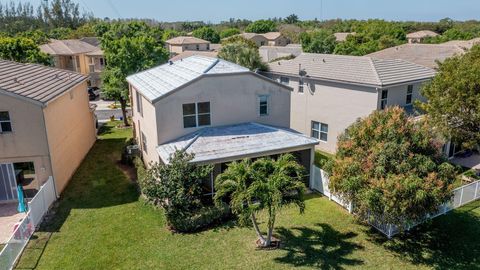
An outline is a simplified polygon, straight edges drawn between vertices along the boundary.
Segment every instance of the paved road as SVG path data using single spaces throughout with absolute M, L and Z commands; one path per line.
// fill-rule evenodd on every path
M 123 117 L 121 109 L 112 109 L 108 107 L 109 105 L 113 103 L 113 101 L 110 101 L 99 100 L 95 101 L 92 101 L 89 103 L 97 105 L 95 112 L 96 115 L 98 120 L 102 122 L 103 121 L 109 120 L 112 115 L 116 118 L 114 119 L 119 119 Z M 127 108 L 127 115 L 131 117 L 131 108 Z

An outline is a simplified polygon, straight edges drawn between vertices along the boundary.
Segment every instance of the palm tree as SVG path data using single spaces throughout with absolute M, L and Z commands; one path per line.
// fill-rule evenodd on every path
M 304 168 L 299 165 L 291 154 L 286 154 L 281 156 L 276 160 L 268 158 L 262 158 L 255 161 L 246 160 L 231 163 L 225 171 L 216 178 L 215 186 L 216 190 L 215 201 L 219 203 L 224 200 L 229 201 L 232 212 L 238 216 L 241 224 L 245 225 L 251 222 L 259 239 L 261 246 L 266 247 L 271 246 L 273 231 L 278 210 L 288 205 L 293 204 L 299 207 L 300 212 L 303 213 L 305 206 L 303 199 L 303 195 L 306 188 L 302 181 Z M 268 230 L 266 238 L 259 229 L 256 213 L 264 209 L 268 215 L 267 228 Z

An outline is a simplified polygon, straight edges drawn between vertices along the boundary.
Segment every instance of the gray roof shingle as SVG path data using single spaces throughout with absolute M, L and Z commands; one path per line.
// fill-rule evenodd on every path
M 164 144 L 157 147 L 157 151 L 163 162 L 168 163 L 171 156 L 176 150 L 183 150 L 189 153 L 194 153 L 195 156 L 192 162 L 204 162 L 234 160 L 242 159 L 246 156 L 257 155 L 262 157 L 262 153 L 291 149 L 299 147 L 317 145 L 319 141 L 292 130 L 284 128 L 280 128 L 251 122 L 226 126 L 212 127 L 207 127 L 187 135 L 181 137 L 169 143 Z
M 151 102 L 153 102 L 158 99 L 195 79 L 207 74 L 245 73 L 251 72 L 248 69 L 224 60 L 199 55 L 195 55 L 187 58 L 168 63 L 140 72 L 127 77 L 127 81 L 146 98 Z
M 86 80 L 87 80 L 87 77 L 78 73 L 44 66 L 35 64 L 25 64 L 4 60 L 0 60 L 0 89 L 9 93 L 27 98 L 44 104 L 49 101 L 69 90 L 73 87 Z
M 306 76 L 321 80 L 337 81 L 337 82 L 375 86 L 381 87 L 405 82 L 425 80 L 432 78 L 435 74 L 435 70 L 402 60 L 390 60 L 376 59 L 364 56 L 350 56 L 326 54 L 319 54 L 303 53 L 294 59 L 275 62 L 269 64 L 270 72 L 295 76 L 298 76 L 300 68 L 306 72 Z

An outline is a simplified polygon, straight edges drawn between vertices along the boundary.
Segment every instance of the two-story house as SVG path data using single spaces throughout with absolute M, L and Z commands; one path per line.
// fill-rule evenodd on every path
M 182 53 L 186 51 L 210 51 L 210 43 L 209 41 L 194 37 L 190 36 L 179 36 L 165 41 L 168 51 L 173 54 L 178 54 Z
M 319 141 L 290 129 L 290 109 L 292 89 L 289 87 L 252 72 L 245 68 L 223 60 L 201 56 L 194 56 L 162 65 L 127 77 L 130 87 L 133 115 L 132 119 L 135 126 L 135 136 L 142 152 L 144 163 L 157 162 L 168 164 L 171 156 L 177 149 L 195 154 L 194 163 L 201 164 L 215 164 L 214 169 L 208 189 L 213 191 L 213 179 L 224 169 L 226 163 L 237 160 L 267 156 L 273 156 L 284 153 L 293 153 L 309 172 L 313 165 L 314 147 Z
M 290 40 L 284 36 L 279 32 L 270 32 L 262 34 L 252 33 L 244 33 L 237 35 L 253 42 L 258 46 L 256 47 L 267 46 L 286 46 L 290 44 Z
M 15 201 L 17 197 L 16 189 L 18 185 L 23 185 L 26 197 L 32 197 L 43 183 L 52 175 L 58 195 L 64 189 L 70 178 L 86 155 L 96 139 L 96 133 L 93 109 L 89 105 L 87 93 L 87 77 L 78 73 L 32 64 L 23 64 L 4 60 L 0 60 L 0 201 Z
M 52 56 L 55 68 L 58 68 L 76 72 L 89 76 L 88 85 L 98 87 L 102 84 L 101 83 L 100 75 L 106 65 L 106 62 L 102 51 L 99 46 L 95 46 L 91 44 L 99 44 L 97 38 L 86 38 L 82 40 L 75 39 L 63 40 L 52 40 L 48 43 L 40 46 L 41 51 Z
M 293 88 L 291 103 L 291 128 L 320 140 L 319 149 L 333 154 L 336 150 L 337 138 L 350 125 L 358 119 L 366 116 L 375 110 L 381 110 L 388 106 L 402 106 L 410 113 L 414 113 L 412 104 L 416 99 L 421 99 L 420 88 L 423 82 L 430 80 L 435 74 L 435 70 L 402 60 L 383 60 L 366 57 L 303 53 L 294 59 L 275 62 L 269 64 L 269 72 L 262 73 L 266 76 Z

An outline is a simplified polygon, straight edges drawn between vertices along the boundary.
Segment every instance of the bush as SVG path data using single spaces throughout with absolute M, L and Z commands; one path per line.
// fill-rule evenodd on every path
M 199 231 L 199 230 L 207 228 L 213 225 L 218 224 L 222 221 L 226 219 L 230 216 L 230 210 L 227 204 L 223 204 L 219 206 L 205 206 L 194 212 L 190 213 L 184 213 L 179 215 L 178 213 L 172 214 L 166 214 L 167 220 L 170 227 L 174 230 L 182 233 Z

